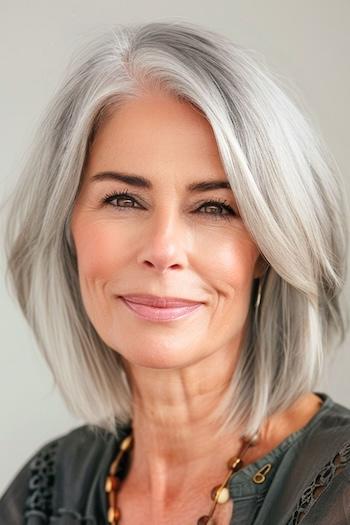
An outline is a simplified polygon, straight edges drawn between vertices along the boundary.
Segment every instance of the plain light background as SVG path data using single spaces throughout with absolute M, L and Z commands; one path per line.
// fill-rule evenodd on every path
M 316 128 L 328 145 L 346 179 L 348 197 L 350 192 L 348 124 L 350 120 L 349 100 L 350 86 L 349 64 L 350 38 L 350 4 L 348 0 L 233 0 L 209 2 L 189 0 L 177 0 L 176 4 L 162 1 L 74 0 L 47 1 L 39 0 L 0 0 L 1 60 L 0 106 L 1 124 L 1 154 L 2 168 L 0 174 L 1 200 L 10 190 L 17 177 L 39 118 L 62 75 L 71 54 L 91 32 L 110 28 L 117 23 L 159 21 L 174 18 L 191 21 L 227 35 L 239 44 L 254 49 L 264 57 L 267 64 L 282 77 L 290 95 L 299 97 L 299 104 L 308 111 Z M 84 423 L 69 414 L 53 384 L 52 377 L 16 304 L 6 288 L 4 262 L 1 249 L 0 312 L 1 343 L 0 362 L 0 410 L 1 414 L 0 451 L 0 494 L 28 458 L 45 442 Z M 348 337 L 327 372 L 317 391 L 326 391 L 338 402 L 350 407 L 350 361 Z

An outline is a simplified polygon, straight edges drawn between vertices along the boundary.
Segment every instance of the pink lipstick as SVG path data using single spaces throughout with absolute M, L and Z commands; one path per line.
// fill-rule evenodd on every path
M 120 296 L 124 304 L 132 311 L 141 318 L 152 321 L 163 322 L 175 320 L 189 315 L 200 307 L 201 307 L 203 303 L 185 299 L 165 297 L 159 297 L 148 295 L 129 295 L 125 296 Z

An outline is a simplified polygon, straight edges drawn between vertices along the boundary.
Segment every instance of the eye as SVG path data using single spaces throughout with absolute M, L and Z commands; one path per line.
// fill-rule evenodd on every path
M 125 191 L 117 192 L 113 192 L 105 195 L 103 199 L 103 203 L 107 205 L 111 205 L 112 207 L 129 208 L 136 208 L 133 205 L 136 201 L 133 196 L 129 194 L 128 190 L 123 190 Z M 117 202 L 117 204 L 112 204 L 113 200 Z M 119 203 L 123 203 L 129 203 L 125 205 Z
M 208 208 L 214 210 L 214 212 L 205 213 L 203 214 L 212 216 L 216 219 L 229 219 L 237 214 L 235 212 L 226 200 L 210 200 L 203 203 L 197 210 L 197 211 L 203 208 Z M 215 213 L 215 209 L 220 211 L 219 213 Z M 200 213 L 204 212 L 197 212 Z

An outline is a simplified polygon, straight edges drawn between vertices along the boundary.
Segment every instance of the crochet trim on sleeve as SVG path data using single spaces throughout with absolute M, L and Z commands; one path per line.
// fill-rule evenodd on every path
M 53 488 L 55 479 L 56 463 L 56 459 L 58 444 L 56 439 L 42 448 L 34 457 L 30 464 L 30 475 L 28 487 L 28 495 L 25 502 L 25 516 L 28 517 L 28 514 L 35 514 L 44 518 L 51 516 L 53 510 L 52 505 Z
M 350 441 L 347 441 L 333 458 L 333 459 L 326 463 L 318 474 L 303 492 L 292 516 L 287 525 L 298 525 L 308 513 L 317 500 L 332 481 L 335 476 L 341 472 L 350 461 Z

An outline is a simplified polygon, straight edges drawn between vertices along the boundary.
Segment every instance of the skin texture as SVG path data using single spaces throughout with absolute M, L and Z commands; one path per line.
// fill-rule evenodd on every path
M 240 429 L 232 430 L 219 439 L 212 438 L 213 423 L 211 415 L 220 402 L 236 366 L 240 341 L 244 333 L 254 278 L 261 276 L 266 267 L 238 212 L 231 188 L 192 193 L 186 187 L 193 182 L 226 180 L 212 129 L 207 120 L 188 103 L 164 93 L 151 92 L 126 102 L 111 115 L 98 131 L 89 153 L 80 191 L 73 211 L 71 227 L 77 253 L 80 285 L 85 308 L 100 337 L 124 358 L 132 388 L 134 404 L 134 446 L 130 471 L 122 487 L 119 500 L 125 523 L 193 523 L 211 507 L 210 490 L 224 479 L 227 471 L 226 461 L 239 450 Z M 126 307 L 118 296 L 128 293 L 142 293 L 186 298 L 204 302 L 203 306 L 191 316 L 161 324 L 141 319 Z M 311 393 L 302 398 L 286 412 L 274 415 L 264 426 L 261 443 L 249 453 L 248 462 L 254 461 L 269 451 L 292 432 L 305 425 L 320 407 L 320 399 Z M 141 175 L 152 181 L 153 189 L 147 189 L 112 180 L 93 181 L 93 175 L 107 170 Z M 233 507 L 231 501 L 215 511 L 220 524 L 227 524 Z M 130 195 L 104 203 L 105 194 L 126 190 Z M 221 205 L 205 204 L 209 199 L 224 200 L 234 211 L 230 215 Z

